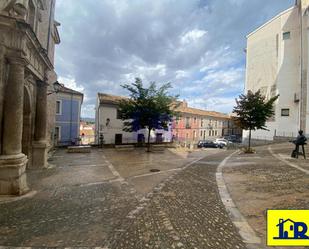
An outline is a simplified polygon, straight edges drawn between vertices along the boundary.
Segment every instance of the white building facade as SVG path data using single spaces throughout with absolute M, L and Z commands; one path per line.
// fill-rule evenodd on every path
M 137 132 L 127 132 L 123 131 L 124 126 L 124 122 L 120 119 L 118 111 L 118 107 L 120 99 L 121 101 L 125 97 L 111 95 L 102 93 L 98 93 L 97 97 L 96 110 L 95 125 L 96 143 L 100 143 L 99 142 L 100 135 L 103 135 L 105 144 L 133 144 L 144 141 L 147 141 L 148 137 L 148 129 L 142 129 Z M 172 138 L 171 125 L 168 130 L 156 130 L 151 132 L 150 139 L 151 142 L 171 142 Z
M 275 104 L 275 115 L 266 123 L 268 131 L 260 130 L 252 132 L 252 139 L 272 140 L 276 137 L 295 137 L 300 129 L 309 134 L 309 106 L 308 67 L 309 47 L 308 12 L 309 0 L 296 1 L 294 6 L 284 11 L 269 21 L 247 36 L 247 57 L 245 93 L 249 90 L 255 92 L 260 90 L 263 95 L 269 98 L 278 94 L 280 95 Z M 245 140 L 248 136 L 248 131 L 244 131 L 242 135 Z

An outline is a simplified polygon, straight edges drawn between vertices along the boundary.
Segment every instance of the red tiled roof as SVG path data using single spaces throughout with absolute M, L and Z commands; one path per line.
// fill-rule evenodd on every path
M 59 92 L 68 93 L 72 93 L 74 94 L 83 96 L 83 93 L 77 91 L 66 87 L 62 84 L 60 84 L 61 86 L 59 90 Z
M 128 99 L 128 97 L 112 95 L 103 93 L 98 93 L 98 97 L 100 101 L 100 103 L 111 104 L 119 104 L 120 101 L 126 99 Z
M 178 101 L 177 100 L 176 104 L 181 104 L 174 110 L 180 113 L 184 113 L 202 116 L 214 117 L 226 119 L 230 119 L 229 115 L 218 112 L 212 111 L 208 111 L 195 108 L 188 107 L 186 102 Z M 128 97 L 112 95 L 103 93 L 98 93 L 98 98 L 99 96 L 100 103 L 110 104 L 114 104 L 118 105 L 121 100 L 128 99 Z
M 226 114 L 214 111 L 208 111 L 200 109 L 188 107 L 186 106 L 181 105 L 175 109 L 177 112 L 182 113 L 190 114 L 194 115 L 203 116 L 213 117 L 226 119 L 230 119 L 230 116 Z

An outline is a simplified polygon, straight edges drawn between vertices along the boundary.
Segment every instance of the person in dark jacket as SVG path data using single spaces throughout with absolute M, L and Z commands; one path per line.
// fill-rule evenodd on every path
M 298 158 L 299 146 L 302 146 L 306 144 L 307 139 L 304 134 L 303 136 L 303 131 L 301 130 L 300 129 L 299 134 L 296 139 L 296 140 L 293 141 L 294 145 L 295 143 L 295 148 L 293 152 L 292 153 L 292 157 L 296 158 L 297 156 Z M 303 153 L 305 153 L 304 150 L 303 148 Z M 305 155 L 304 156 L 305 158 Z

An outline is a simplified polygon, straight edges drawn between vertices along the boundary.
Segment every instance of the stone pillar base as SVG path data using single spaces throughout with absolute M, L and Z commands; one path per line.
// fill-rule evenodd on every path
M 38 169 L 47 168 L 48 164 L 47 163 L 47 143 L 45 142 L 34 142 L 32 146 L 32 162 L 31 169 Z
M 26 172 L 25 174 L 26 166 L 28 161 L 27 157 L 23 154 L 15 155 L 10 156 L 2 155 L 0 157 L 0 195 L 22 195 L 28 192 L 29 190 L 27 183 Z

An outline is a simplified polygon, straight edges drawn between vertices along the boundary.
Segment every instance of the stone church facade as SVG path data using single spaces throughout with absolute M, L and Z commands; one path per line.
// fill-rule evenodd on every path
M 53 84 L 57 79 L 54 69 L 54 54 L 55 44 L 61 43 L 57 29 L 58 23 L 54 20 L 55 0 L 0 0 L 0 7 L 0 195 L 21 195 L 28 191 L 26 176 L 26 168 L 42 168 L 47 166 L 47 153 L 51 142 L 54 126 L 56 97 L 53 93 Z

